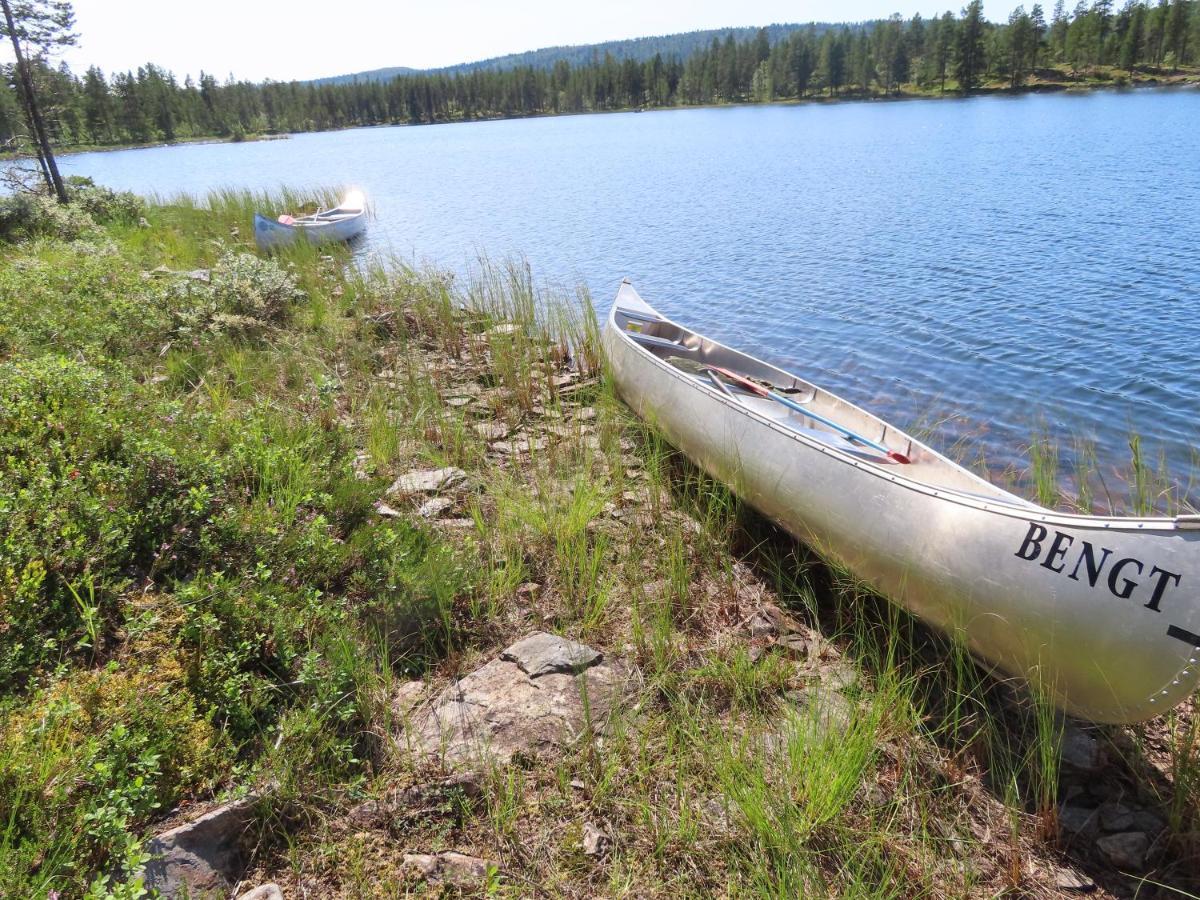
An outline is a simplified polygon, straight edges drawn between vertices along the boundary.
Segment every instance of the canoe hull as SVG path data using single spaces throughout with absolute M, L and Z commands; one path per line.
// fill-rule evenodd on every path
M 1134 722 L 1165 712 L 1189 696 L 1197 685 L 1200 623 L 1195 587 L 1200 581 L 1200 532 L 1177 527 L 1172 520 L 1101 519 L 1057 514 L 1047 510 L 913 484 L 899 472 L 802 437 L 658 358 L 625 335 L 611 314 L 603 338 L 612 376 L 623 399 L 709 474 L 731 485 L 744 500 L 821 553 L 930 624 L 962 637 L 973 653 L 1008 673 L 1037 682 L 1068 712 L 1096 722 Z M 626 284 L 616 305 L 626 309 L 642 301 Z
M 259 214 L 255 214 L 254 227 L 256 245 L 262 250 L 268 251 L 290 246 L 303 240 L 315 245 L 349 241 L 362 234 L 366 227 L 366 211 L 360 211 L 357 215 L 330 222 L 307 225 L 286 225 Z

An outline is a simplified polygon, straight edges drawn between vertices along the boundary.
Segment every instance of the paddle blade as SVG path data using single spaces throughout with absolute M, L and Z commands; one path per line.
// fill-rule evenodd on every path
M 911 460 L 903 454 L 893 451 L 888 451 L 887 454 L 888 458 L 896 462 L 903 464 L 911 464 Z

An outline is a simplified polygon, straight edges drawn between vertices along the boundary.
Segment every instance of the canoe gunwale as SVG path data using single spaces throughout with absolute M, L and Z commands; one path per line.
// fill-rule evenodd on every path
M 1148 531 L 1169 531 L 1192 530 L 1199 527 L 1191 522 L 1194 517 L 1152 517 L 1095 516 L 1054 511 L 1031 503 L 1013 494 L 1010 503 L 1000 499 L 984 499 L 953 488 L 932 486 L 916 479 L 887 470 L 875 463 L 858 459 L 834 445 L 827 444 L 788 427 L 748 406 L 719 392 L 711 385 L 694 378 L 647 350 L 616 323 L 618 305 L 614 304 L 607 319 L 610 329 L 631 347 L 665 373 L 685 384 L 705 392 L 725 406 L 735 409 L 762 425 L 863 472 L 937 499 L 1008 517 L 1046 524 L 1097 530 Z M 659 322 L 696 335 L 722 349 L 735 353 L 740 352 L 660 315 Z M 904 431 L 889 424 L 888 428 L 957 468 L 962 467 L 913 438 Z M 848 405 L 859 408 L 843 398 L 830 394 Z

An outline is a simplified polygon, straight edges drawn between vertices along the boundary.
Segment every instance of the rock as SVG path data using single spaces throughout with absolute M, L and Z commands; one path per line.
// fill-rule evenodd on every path
M 559 396 L 564 398 L 569 397 L 594 386 L 599 383 L 597 379 L 593 378 L 585 381 L 581 381 L 560 387 L 558 391 Z
M 1081 772 L 1092 773 L 1100 771 L 1105 765 L 1105 756 L 1103 748 L 1098 740 L 1074 725 L 1067 725 L 1063 732 L 1061 758 L 1063 763 Z
M 460 887 L 479 886 L 488 876 L 489 869 L 496 869 L 495 864 L 483 859 L 451 851 L 437 854 L 405 854 L 403 858 L 403 866 L 415 868 L 426 881 L 437 884 L 445 884 Z
M 1089 838 L 1093 837 L 1099 832 L 1099 818 L 1097 810 L 1078 806 L 1064 806 L 1059 810 L 1058 819 L 1060 829 L 1068 835 Z
M 453 408 L 460 408 L 469 405 L 475 401 L 475 397 L 463 396 L 457 396 L 446 398 L 446 405 Z
M 506 763 L 516 754 L 537 755 L 558 752 L 588 733 L 602 732 L 612 711 L 625 690 L 629 676 L 623 664 L 604 662 L 602 655 L 590 647 L 540 632 L 510 646 L 500 655 L 444 691 L 405 737 L 416 753 L 434 757 L 447 766 L 460 767 L 471 762 Z
M 418 515 L 424 518 L 433 518 L 448 510 L 454 506 L 454 500 L 442 497 L 434 497 L 426 501 L 418 510 Z
M 820 730 L 844 733 L 850 729 L 854 715 L 854 705 L 838 690 L 823 687 L 814 691 L 809 691 L 810 710 L 814 723 Z
M 597 858 L 604 857 L 611 845 L 610 836 L 603 830 L 590 822 L 585 824 L 583 829 L 582 846 L 585 855 Z
M 1096 842 L 1097 849 L 1108 862 L 1119 870 L 1129 870 L 1140 871 L 1144 866 L 1150 843 L 1146 833 L 1134 831 L 1109 835 L 1099 838 Z
M 434 781 L 387 792 L 382 798 L 363 802 L 352 808 L 347 815 L 349 822 L 359 828 L 380 827 L 398 819 L 409 819 L 424 816 L 432 816 L 450 811 L 463 800 L 474 802 L 482 796 L 482 790 L 479 774 L 467 772 Z
M 487 330 L 487 334 L 494 335 L 511 335 L 521 331 L 520 325 L 513 323 L 500 323 Z
M 809 639 L 800 634 L 788 634 L 780 637 L 776 642 L 776 646 L 781 649 L 789 652 L 798 657 L 802 658 L 810 656 L 813 652 L 812 643 Z
M 403 514 L 382 501 L 375 502 L 375 509 L 378 515 L 385 518 L 401 518 Z
M 859 673 L 851 664 L 841 661 L 823 665 L 819 670 L 819 675 L 823 687 L 842 693 L 851 690 L 859 684 Z
M 1096 890 L 1096 884 L 1090 879 L 1072 869 L 1066 868 L 1060 868 L 1052 872 L 1048 881 L 1052 886 L 1061 891 L 1071 893 L 1090 893 Z
M 236 880 L 243 863 L 239 843 L 242 834 L 251 821 L 253 808 L 257 798 L 251 797 L 223 805 L 188 823 L 169 830 L 153 838 L 147 848 L 152 857 L 144 872 L 146 888 L 157 890 L 164 897 L 204 895 L 205 892 L 227 894 Z
M 1133 810 L 1121 803 L 1105 803 L 1100 806 L 1098 810 L 1101 827 L 1106 831 L 1113 832 L 1126 831 L 1135 827 L 1135 818 Z
M 516 436 L 515 440 L 502 440 L 491 443 L 489 449 L 505 455 L 517 455 L 544 450 L 547 445 L 547 440 L 543 438 L 530 439 L 523 433 Z
M 427 493 L 439 491 L 458 483 L 466 478 L 466 474 L 460 469 L 453 466 L 439 469 L 427 470 L 413 470 L 397 478 L 388 491 L 388 495 L 405 495 L 417 493 Z
M 1133 811 L 1133 821 L 1132 830 L 1145 832 L 1152 839 L 1158 836 L 1167 826 L 1166 820 L 1161 816 L 1149 810 L 1138 809 Z
M 796 631 L 796 626 L 783 610 L 773 604 L 764 604 L 750 614 L 750 618 L 746 620 L 746 628 L 750 633 L 750 637 L 768 637 L 776 635 L 788 635 Z
M 701 816 L 705 823 L 714 831 L 721 834 L 727 834 L 732 832 L 734 828 L 730 813 L 728 801 L 723 797 L 711 797 L 701 804 L 700 808 Z
M 500 654 L 500 659 L 515 663 L 532 679 L 552 673 L 577 673 L 602 660 L 602 654 L 584 645 L 542 631 L 529 636 L 512 645 Z
M 425 682 L 421 680 L 413 680 L 401 684 L 394 692 L 391 706 L 393 714 L 402 718 L 408 716 L 421 700 L 427 687 Z
M 502 422 L 495 421 L 478 423 L 472 426 L 475 432 L 486 441 L 492 442 L 501 440 L 508 436 L 511 430 L 510 427 Z
M 284 896 L 279 886 L 274 883 L 266 883 L 255 888 L 249 891 L 238 895 L 236 900 L 284 900 Z

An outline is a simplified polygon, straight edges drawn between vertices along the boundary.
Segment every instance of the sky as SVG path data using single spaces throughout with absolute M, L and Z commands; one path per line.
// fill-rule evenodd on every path
M 561 44 L 577 44 L 720 27 L 808 21 L 855 21 L 885 17 L 891 13 L 932 15 L 962 6 L 966 0 L 715 0 L 602 0 L 596 4 L 554 0 L 443 0 L 406 4 L 391 0 L 206 0 L 200 3 L 171 0 L 74 0 L 80 44 L 61 56 L 77 74 L 96 63 L 108 74 L 153 62 L 182 76 L 204 70 L 223 79 L 231 73 L 244 80 L 301 80 L 391 66 L 436 67 Z M 1010 10 L 994 1 L 984 5 L 988 16 L 1005 19 Z

